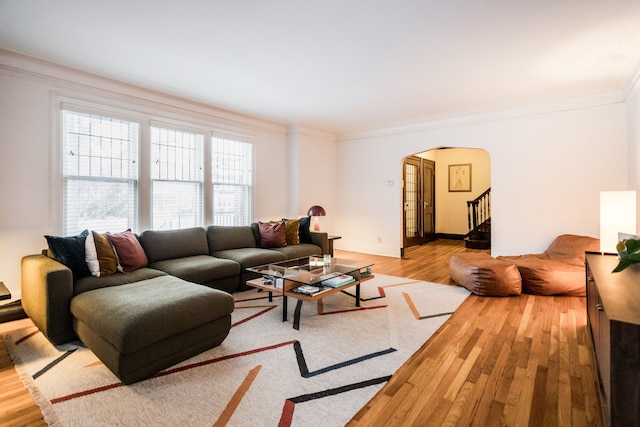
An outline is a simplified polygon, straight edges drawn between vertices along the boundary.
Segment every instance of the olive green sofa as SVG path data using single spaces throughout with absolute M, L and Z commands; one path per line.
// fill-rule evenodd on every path
M 266 263 L 328 252 L 327 233 L 311 233 L 314 243 L 302 243 L 294 246 L 270 249 L 261 247 L 257 224 L 232 228 L 215 226 L 163 231 L 145 231 L 137 237 L 147 259 L 147 265 L 126 273 L 118 272 L 102 277 L 89 276 L 74 278 L 71 269 L 53 258 L 51 251 L 23 257 L 21 264 L 22 308 L 53 345 L 80 339 L 125 384 L 136 382 L 221 343 L 229 333 L 234 303 L 231 293 L 241 290 L 246 279 L 254 277 L 246 268 Z

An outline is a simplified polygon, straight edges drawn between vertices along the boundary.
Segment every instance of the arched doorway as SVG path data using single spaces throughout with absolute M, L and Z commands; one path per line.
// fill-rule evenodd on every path
M 403 236 L 403 254 L 405 248 L 426 243 L 437 238 L 461 240 L 467 238 L 471 231 L 469 225 L 472 221 L 469 215 L 468 202 L 472 202 L 491 188 L 490 157 L 488 151 L 481 149 L 446 147 L 441 147 L 413 154 L 403 159 L 402 168 L 403 184 L 402 188 Z

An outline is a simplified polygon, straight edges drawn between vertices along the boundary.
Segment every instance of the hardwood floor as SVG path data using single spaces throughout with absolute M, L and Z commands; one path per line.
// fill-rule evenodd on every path
M 470 296 L 437 333 L 415 353 L 369 403 L 359 411 L 349 425 L 355 426 L 504 425 L 514 426 L 527 425 L 537 426 L 574 425 L 602 426 L 602 420 L 591 343 L 586 327 L 586 298 L 574 297 L 543 297 L 524 295 L 519 297 L 493 298 Z M 374 262 L 374 273 L 393 275 L 452 285 L 448 272 L 449 257 L 454 253 L 468 251 L 460 241 L 439 240 L 422 246 L 408 249 L 403 259 L 376 256 L 336 250 L 336 256 L 354 259 L 368 259 Z M 8 355 L 3 337 L 0 341 L 0 426 L 46 426 L 39 410 L 22 384 Z M 33 326 L 29 319 L 0 324 L 0 334 Z
M 24 386 L 17 373 L 9 356 L 4 338 L 4 334 L 14 331 L 34 326 L 30 319 L 19 320 L 0 324 L 0 426 L 46 426 L 39 408 L 32 399 L 31 395 Z
M 503 298 L 480 297 L 471 295 L 454 314 L 396 373 L 371 401 L 354 416 L 348 426 L 471 426 L 599 426 L 603 425 L 592 347 L 586 324 L 586 297 L 550 297 L 527 295 Z M 451 283 L 448 273 L 448 259 L 452 253 L 465 250 L 460 242 L 437 242 L 407 251 L 407 260 L 397 262 L 382 260 L 373 267 L 375 272 L 393 274 L 442 283 Z M 353 254 L 340 252 L 346 259 Z

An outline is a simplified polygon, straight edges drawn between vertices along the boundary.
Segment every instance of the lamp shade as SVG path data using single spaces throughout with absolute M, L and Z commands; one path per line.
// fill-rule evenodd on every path
M 600 248 L 601 252 L 612 253 L 616 253 L 616 246 L 618 242 L 618 233 L 625 233 L 633 235 L 636 233 L 636 191 L 604 191 L 600 193 Z
M 315 205 L 308 209 L 308 216 L 325 216 L 326 214 L 325 209 L 320 206 L 316 205 Z

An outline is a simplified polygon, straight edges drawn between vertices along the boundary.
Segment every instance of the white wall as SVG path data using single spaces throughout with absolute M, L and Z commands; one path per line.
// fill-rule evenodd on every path
M 469 231 L 467 201 L 473 200 L 485 191 L 491 186 L 491 172 L 489 156 L 485 150 L 454 148 L 453 149 L 437 150 L 436 167 L 436 233 L 464 235 Z M 458 164 L 471 164 L 471 192 L 449 192 L 449 166 Z
M 54 209 L 61 190 L 49 181 L 56 173 L 49 170 L 55 155 L 52 150 L 56 137 L 54 129 L 58 119 L 52 113 L 56 99 L 64 97 L 95 102 L 121 108 L 130 108 L 173 119 L 181 119 L 251 135 L 255 150 L 255 195 L 254 218 L 281 218 L 289 206 L 287 184 L 290 178 L 287 161 L 287 130 L 285 126 L 229 112 L 186 100 L 150 91 L 34 60 L 0 50 L 0 278 L 13 294 L 12 299 L 20 298 L 20 259 L 27 254 L 38 253 L 47 246 L 43 234 L 59 234 L 58 214 Z
M 302 126 L 291 126 L 289 130 L 290 184 L 289 198 L 290 202 L 289 217 L 296 217 L 305 216 L 311 206 L 320 205 L 325 209 L 327 216 L 319 218 L 321 231 L 325 231 L 333 234 L 336 216 L 335 194 L 337 189 L 336 172 L 336 139 L 335 135 Z
M 627 159 L 628 171 L 628 188 L 625 190 L 635 190 L 638 200 L 640 204 L 640 79 L 631 91 L 627 101 L 627 116 L 628 130 L 629 150 Z M 637 217 L 636 229 L 640 233 L 640 217 Z
M 492 212 L 492 251 L 495 255 L 518 254 L 543 251 L 554 237 L 562 233 L 573 233 L 599 237 L 599 190 L 627 189 L 627 171 L 626 112 L 624 103 L 618 103 L 521 117 L 489 120 L 467 124 L 446 124 L 395 132 L 387 130 L 379 134 L 345 136 L 338 144 L 338 171 L 339 175 L 338 202 L 340 206 L 341 248 L 379 254 L 398 256 L 401 244 L 401 160 L 407 155 L 438 147 L 457 147 L 480 148 L 488 151 L 491 161 Z M 385 180 L 395 179 L 395 186 L 385 186 Z

